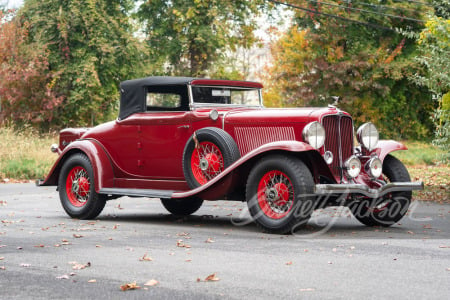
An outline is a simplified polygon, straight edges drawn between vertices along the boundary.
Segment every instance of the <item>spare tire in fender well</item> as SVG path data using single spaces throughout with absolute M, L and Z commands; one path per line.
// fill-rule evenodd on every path
M 213 127 L 207 127 L 198 130 L 192 135 L 186 144 L 183 153 L 183 160 L 182 162 L 185 178 L 189 186 L 193 189 L 204 184 L 219 174 L 233 163 L 240 158 L 240 152 L 236 143 L 232 137 L 225 131 L 221 129 Z

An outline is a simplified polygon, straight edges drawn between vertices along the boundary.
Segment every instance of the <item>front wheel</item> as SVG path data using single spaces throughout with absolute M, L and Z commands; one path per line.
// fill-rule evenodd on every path
M 366 226 L 381 226 L 386 227 L 391 226 L 398 222 L 407 212 L 411 201 L 412 195 L 412 191 L 402 191 L 389 193 L 378 199 L 365 199 L 355 203 L 352 203 L 349 207 L 356 219 Z M 411 182 L 410 177 L 406 168 L 403 163 L 393 156 L 388 155 L 383 162 L 383 178 L 386 183 L 393 182 Z
M 183 198 L 181 199 L 161 199 L 161 202 L 164 207 L 171 213 L 178 216 L 185 216 L 190 215 L 197 211 L 201 206 L 203 202 L 203 200 L 199 198 Z
M 73 218 L 84 219 L 91 219 L 96 217 L 100 214 L 104 207 L 106 202 L 106 197 L 103 195 L 99 195 L 95 190 L 93 169 L 89 160 L 84 154 L 74 154 L 65 161 L 60 173 L 58 184 L 60 199 L 62 205 L 67 214 Z
M 301 226 L 306 224 L 310 217 L 314 209 L 314 182 L 311 173 L 305 164 L 300 160 L 294 157 L 279 155 L 273 155 L 261 159 L 251 171 L 247 181 L 246 192 L 246 198 L 250 214 L 253 218 L 258 226 L 269 233 L 277 233 L 282 234 L 294 231 Z

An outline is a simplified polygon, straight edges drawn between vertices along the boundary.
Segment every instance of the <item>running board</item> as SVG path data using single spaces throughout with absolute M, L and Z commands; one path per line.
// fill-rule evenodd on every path
M 115 188 L 104 188 L 99 190 L 98 194 L 114 195 L 125 196 L 138 197 L 161 198 L 172 198 L 172 194 L 176 191 L 170 190 L 145 189 L 137 189 Z

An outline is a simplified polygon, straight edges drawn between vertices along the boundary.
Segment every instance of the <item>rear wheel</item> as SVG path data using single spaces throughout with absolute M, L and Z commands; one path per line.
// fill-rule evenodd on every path
M 401 191 L 389 193 L 378 199 L 365 199 L 359 202 L 351 204 L 349 207 L 356 219 L 366 226 L 381 226 L 386 227 L 391 226 L 398 222 L 407 212 L 411 201 L 412 195 L 412 191 Z M 405 166 L 396 158 L 388 154 L 383 163 L 383 178 L 386 183 L 393 182 L 410 182 L 410 176 Z
M 314 183 L 313 178 L 309 170 L 302 161 L 294 157 L 279 155 L 273 155 L 263 158 L 252 170 L 248 178 L 246 190 L 246 198 L 250 213 L 257 225 L 267 232 L 281 234 L 295 231 L 299 227 L 307 223 L 314 209 Z
M 74 154 L 65 161 L 61 170 L 59 177 L 58 186 L 61 204 L 68 215 L 74 218 L 85 219 L 91 219 L 96 217 L 100 214 L 104 207 L 106 202 L 106 197 L 95 192 L 93 169 L 89 160 L 84 154 Z
M 197 211 L 201 206 L 203 202 L 203 200 L 199 198 L 184 198 L 180 199 L 161 199 L 161 202 L 164 207 L 171 213 L 175 215 L 181 216 L 185 216 L 190 215 Z

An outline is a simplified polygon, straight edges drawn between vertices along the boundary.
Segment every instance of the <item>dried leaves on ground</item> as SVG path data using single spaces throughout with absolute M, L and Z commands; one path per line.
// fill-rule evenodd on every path
M 140 285 L 139 287 L 136 282 L 132 282 L 134 283 L 129 283 L 125 284 L 120 287 L 122 291 L 132 290 L 136 289 L 140 289 Z
M 414 199 L 418 200 L 431 201 L 436 201 L 442 203 L 450 203 L 450 166 L 409 166 L 408 169 L 412 181 L 423 181 L 425 188 L 423 191 L 416 191 Z

